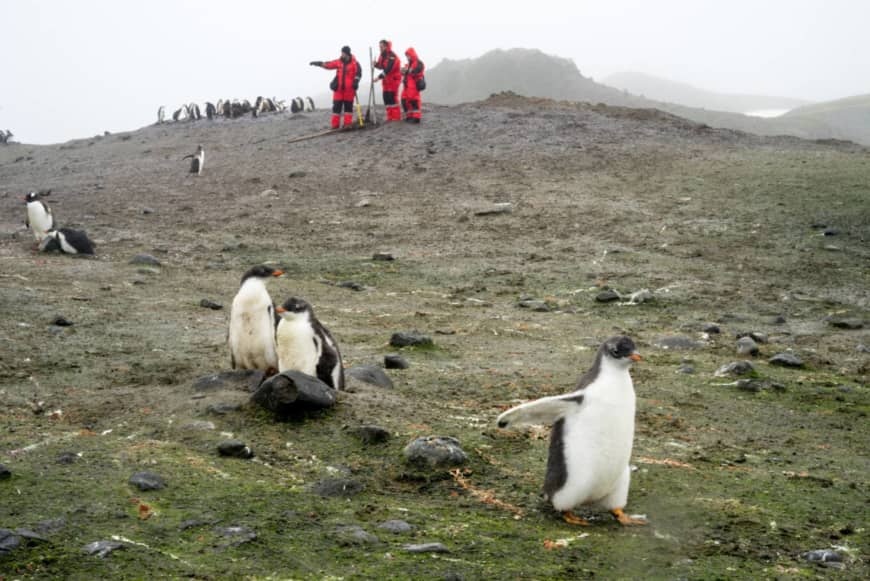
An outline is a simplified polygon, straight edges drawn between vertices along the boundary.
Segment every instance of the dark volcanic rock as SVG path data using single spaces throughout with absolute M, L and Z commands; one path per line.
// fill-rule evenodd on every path
M 612 289 L 608 289 L 601 292 L 596 295 L 595 302 L 606 303 L 617 301 L 621 299 L 620 294 L 616 291 Z
M 114 551 L 124 547 L 123 543 L 112 541 L 95 541 L 83 547 L 83 551 L 90 555 L 95 555 L 100 558 L 104 558 Z
M 832 327 L 849 330 L 858 330 L 864 328 L 864 321 L 856 318 L 832 318 L 827 321 Z
M 392 335 L 390 341 L 390 345 L 394 347 L 402 347 L 413 346 L 430 347 L 434 345 L 432 338 L 428 336 L 414 332 L 397 332 Z
M 773 365 L 784 366 L 782 367 L 800 368 L 804 366 L 803 361 L 796 355 L 789 353 L 779 353 L 769 359 L 769 363 Z
M 801 554 L 802 558 L 809 562 L 816 563 L 823 566 L 838 568 L 843 568 L 845 565 L 843 557 L 841 554 L 833 550 L 827 549 L 821 549 L 806 552 Z
M 63 316 L 58 315 L 52 320 L 52 324 L 58 326 L 63 327 L 72 326 L 74 323 Z
M 325 408 L 334 406 L 337 400 L 337 392 L 318 378 L 296 371 L 286 371 L 271 377 L 263 383 L 252 396 L 251 401 L 273 412 L 279 416 L 286 416 L 300 410 Z
M 401 356 L 397 354 L 389 354 L 384 357 L 384 367 L 387 369 L 406 369 L 410 367 L 410 366 L 407 360 Z
M 670 350 L 686 350 L 697 349 L 703 347 L 702 343 L 694 340 L 686 336 L 678 335 L 673 336 L 664 336 L 657 339 L 654 343 L 655 346 L 661 349 Z
M 423 544 L 407 544 L 402 546 L 404 550 L 410 553 L 450 553 L 449 549 L 441 543 L 427 543 Z
M 12 474 L 11 470 L 4 465 L 0 463 L 0 480 L 3 480 L 11 478 Z
M 218 415 L 224 415 L 233 412 L 239 411 L 243 407 L 239 404 L 231 403 L 217 403 L 213 404 L 209 404 L 206 408 L 206 412 Z
M 460 446 L 460 442 L 456 438 L 441 436 L 428 436 L 418 438 L 408 444 L 404 450 L 404 454 L 407 462 L 420 468 L 442 468 L 451 467 L 463 464 L 467 461 L 467 456 Z
M 21 546 L 22 540 L 20 536 L 16 534 L 10 529 L 0 528 L 0 556 L 5 556 Z
M 200 302 L 200 306 L 206 308 L 214 310 L 219 310 L 223 309 L 223 305 L 209 299 L 203 298 Z
M 341 288 L 347 288 L 354 291 L 363 291 L 367 288 L 363 284 L 353 281 L 341 281 L 335 285 Z
M 548 312 L 552 310 L 550 306 L 546 301 L 537 299 L 521 299 L 518 303 L 519 308 L 526 308 L 536 312 Z
M 737 341 L 737 350 L 738 354 L 756 356 L 759 352 L 759 348 L 757 343 L 749 336 L 739 337 Z
M 755 371 L 754 367 L 749 361 L 737 361 L 722 366 L 714 372 L 715 377 L 748 375 Z
M 220 372 L 215 374 L 201 377 L 196 380 L 193 386 L 195 391 L 205 391 L 223 389 L 236 389 L 241 391 L 254 392 L 264 379 L 264 372 L 260 370 L 233 370 Z
M 222 441 L 218 446 L 218 453 L 222 456 L 232 457 L 246 459 L 252 458 L 254 455 L 253 451 L 242 441 L 235 439 Z
M 148 254 L 138 254 L 132 258 L 129 262 L 129 264 L 138 265 L 157 266 L 161 266 L 161 261 L 152 255 Z
M 354 480 L 341 478 L 329 478 L 316 482 L 312 487 L 312 491 L 319 496 L 327 498 L 333 498 L 337 497 L 344 498 L 349 498 L 363 491 L 365 487 L 362 483 Z
M 389 520 L 378 525 L 378 529 L 382 529 L 394 534 L 408 533 L 414 530 L 413 526 L 406 522 L 401 520 Z
M 373 255 L 372 260 L 377 261 L 394 261 L 395 259 L 394 255 L 390 253 L 386 252 L 378 252 Z
M 702 326 L 702 331 L 709 334 L 720 334 L 721 330 L 718 324 L 713 323 L 709 323 Z
M 380 539 L 375 535 L 367 532 L 361 526 L 355 525 L 345 525 L 337 527 L 335 534 L 335 540 L 341 546 L 363 545 L 380 543 Z
M 393 388 L 393 383 L 389 376 L 379 366 L 369 365 L 363 365 L 361 366 L 355 366 L 347 369 L 347 375 L 369 384 L 385 388 Z
M 57 463 L 62 464 L 72 464 L 76 462 L 79 458 L 78 454 L 74 452 L 64 452 L 59 454 L 56 460 Z
M 364 425 L 352 430 L 352 433 L 366 444 L 374 444 L 386 442 L 390 439 L 391 435 L 389 431 L 378 426 L 372 425 Z
M 144 471 L 133 474 L 128 481 L 129 484 L 137 487 L 140 491 L 159 490 L 165 488 L 166 484 L 162 477 L 153 473 Z

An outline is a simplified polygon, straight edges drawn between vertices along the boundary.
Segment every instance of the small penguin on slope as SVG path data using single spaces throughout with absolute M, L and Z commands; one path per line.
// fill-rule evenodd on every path
M 574 392 L 566 395 L 547 397 L 520 405 L 501 414 L 497 420 L 498 427 L 505 428 L 525 424 L 553 423 L 544 488 L 546 497 L 569 524 L 587 525 L 587 521 L 573 514 L 572 510 L 583 504 L 607 509 L 624 525 L 645 525 L 647 520 L 631 517 L 623 512 L 627 501 L 630 479 L 629 461 L 632 449 L 635 417 L 635 394 L 629 368 L 633 362 L 641 360 L 633 342 L 627 335 L 607 339 L 599 348 L 592 368 L 581 377 Z
M 94 256 L 95 252 L 93 243 L 84 231 L 70 228 L 49 229 L 39 246 L 39 250 L 43 252 L 54 251 L 60 251 L 67 254 L 90 256 Z
M 189 173 L 193 173 L 197 175 L 201 175 L 203 169 L 204 163 L 204 149 L 202 145 L 199 145 L 195 154 L 189 154 L 183 157 L 182 160 L 190 158 L 191 162 Z
M 345 379 L 341 356 L 336 342 L 328 330 L 316 317 L 310 304 L 301 299 L 293 297 L 286 300 L 277 310 L 280 317 L 276 333 L 279 372 L 294 370 L 316 377 L 336 390 L 344 390 Z
M 265 370 L 268 376 L 274 373 L 278 366 L 275 339 L 276 316 L 273 302 L 265 286 L 265 280 L 283 275 L 283 271 L 264 265 L 251 267 L 242 277 L 240 288 L 232 302 L 228 338 L 232 368 Z
M 51 209 L 41 198 L 51 195 L 51 189 L 43 192 L 31 192 L 27 194 L 24 200 L 26 205 L 27 215 L 25 222 L 26 226 L 31 229 L 37 243 L 40 243 L 45 237 L 48 232 L 54 228 L 54 220 Z

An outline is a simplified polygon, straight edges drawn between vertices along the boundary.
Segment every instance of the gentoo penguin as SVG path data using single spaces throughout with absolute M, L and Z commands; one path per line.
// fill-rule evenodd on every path
M 308 113 L 309 112 L 315 111 L 315 105 L 313 100 L 310 96 L 306 98 L 306 105 L 305 109 Z
M 216 114 L 216 108 L 214 104 L 210 102 L 206 102 L 205 107 L 206 112 L 206 116 L 208 120 L 213 120 Z
M 182 160 L 190 158 L 191 162 L 189 173 L 193 173 L 200 176 L 203 169 L 204 163 L 204 150 L 202 145 L 199 145 L 195 154 L 189 154 L 183 157 Z
M 160 106 L 157 115 L 158 119 L 157 123 L 160 124 L 164 123 L 165 119 L 165 106 Z
M 228 336 L 232 368 L 265 370 L 269 375 L 274 374 L 278 367 L 275 338 L 276 315 L 273 302 L 265 286 L 265 281 L 272 277 L 282 276 L 283 271 L 264 265 L 251 267 L 242 277 L 240 287 L 232 303 Z
M 43 252 L 54 251 L 60 251 L 66 254 L 92 256 L 95 254 L 94 246 L 92 242 L 84 231 L 67 228 L 60 228 L 60 229 L 48 231 L 39 246 L 39 250 Z
M 334 389 L 343 390 L 345 383 L 344 371 L 338 345 L 326 327 L 322 325 L 316 317 L 310 304 L 301 299 L 293 297 L 288 299 L 276 309 L 280 317 L 276 333 L 279 373 L 288 370 L 296 370 L 316 377 Z
M 31 192 L 27 194 L 24 200 L 27 211 L 27 216 L 25 222 L 26 226 L 31 229 L 37 243 L 42 241 L 46 235 L 54 226 L 54 220 L 51 209 L 41 198 L 50 195 L 51 189 L 43 192 Z
M 609 510 L 624 525 L 646 524 L 645 520 L 628 516 L 623 511 L 627 501 L 630 479 L 629 461 L 632 449 L 635 413 L 635 395 L 629 369 L 632 363 L 641 360 L 633 342 L 627 335 L 607 339 L 599 348 L 592 368 L 581 377 L 574 392 L 566 395 L 547 397 L 517 406 L 498 416 L 497 423 L 500 429 L 525 424 L 553 423 L 544 488 L 546 497 L 569 524 L 589 524 L 571 512 L 576 506 L 589 505 Z
M 295 114 L 303 111 L 304 107 L 303 101 L 302 101 L 301 97 L 297 97 L 291 100 L 291 112 Z

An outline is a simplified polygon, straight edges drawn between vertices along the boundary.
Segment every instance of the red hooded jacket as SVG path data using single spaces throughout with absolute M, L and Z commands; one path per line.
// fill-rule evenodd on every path
M 335 86 L 334 91 L 333 100 L 348 101 L 353 101 L 356 91 L 353 84 L 358 84 L 360 78 L 362 74 L 362 70 L 358 63 L 353 55 L 351 55 L 350 62 L 342 62 L 341 58 L 324 63 L 322 68 L 329 69 L 337 69 L 336 76 L 331 86 Z
M 398 57 L 392 50 L 392 43 L 387 41 L 385 50 L 380 53 L 379 57 L 375 63 L 374 67 L 383 71 L 383 91 L 397 91 L 402 80 L 401 63 Z
M 420 61 L 414 48 L 410 47 L 404 52 L 408 59 L 408 64 L 406 65 L 403 83 L 402 99 L 419 99 L 420 93 L 417 87 L 417 83 L 423 76 L 425 71 L 425 67 L 422 61 Z

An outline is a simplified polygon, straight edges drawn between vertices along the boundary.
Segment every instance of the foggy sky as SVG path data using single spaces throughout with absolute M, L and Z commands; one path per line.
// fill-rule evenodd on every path
M 1 0 L 2 47 L 0 57 L 0 129 L 10 129 L 21 143 L 51 143 L 138 128 L 155 122 L 157 107 L 165 105 L 169 115 L 184 102 L 265 96 L 284 98 L 324 94 L 333 73 L 308 66 L 308 61 L 337 59 L 342 45 L 350 45 L 358 59 L 368 65 L 368 46 L 376 51 L 379 38 L 390 38 L 399 56 L 411 45 L 430 68 L 443 59 L 475 58 L 494 48 L 536 48 L 553 55 L 573 59 L 583 75 L 599 79 L 621 71 L 643 72 L 719 92 L 765 94 L 820 101 L 870 93 L 870 2 L 859 0 L 622 0 L 576 1 L 563 8 L 559 2 L 477 2 L 446 0 L 431 2 L 328 2 L 185 0 L 140 2 L 93 0 Z M 367 92 L 368 66 L 363 81 Z

